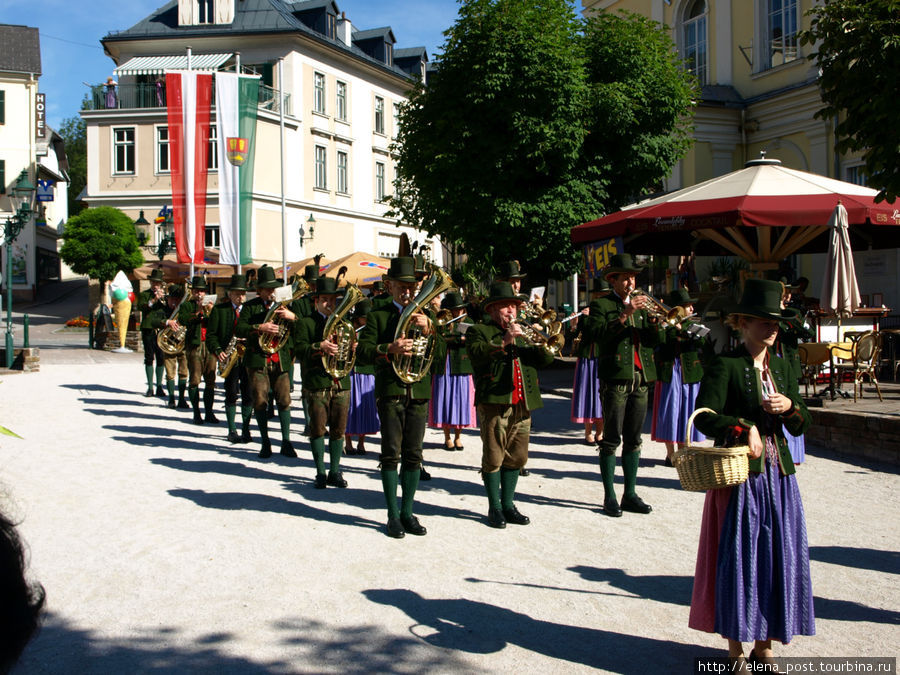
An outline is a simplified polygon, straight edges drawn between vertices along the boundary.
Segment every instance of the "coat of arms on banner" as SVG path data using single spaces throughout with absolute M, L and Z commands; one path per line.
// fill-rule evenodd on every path
M 226 140 L 226 155 L 229 162 L 236 166 L 241 166 L 246 160 L 249 144 L 247 138 L 235 137 L 228 137 Z

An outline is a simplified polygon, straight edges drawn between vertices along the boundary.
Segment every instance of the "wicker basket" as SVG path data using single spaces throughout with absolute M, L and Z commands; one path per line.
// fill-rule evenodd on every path
M 685 447 L 674 454 L 673 463 L 677 470 L 682 488 L 689 491 L 702 491 L 738 485 L 746 481 L 748 474 L 748 461 L 749 447 L 745 445 L 725 448 L 691 445 L 691 440 L 694 418 L 699 414 L 705 412 L 716 412 L 708 408 L 701 408 L 694 411 L 688 420 L 686 432 Z

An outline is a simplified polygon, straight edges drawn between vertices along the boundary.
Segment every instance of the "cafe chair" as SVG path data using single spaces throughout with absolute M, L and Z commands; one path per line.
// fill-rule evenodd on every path
M 863 396 L 863 382 L 866 377 L 874 384 L 880 401 L 884 401 L 875 372 L 879 364 L 881 348 L 881 334 L 877 331 L 868 331 L 861 334 L 852 336 L 850 339 L 854 344 L 852 360 L 835 363 L 836 374 L 839 382 L 843 379 L 844 372 L 852 373 L 854 390 L 854 402 Z
M 800 383 L 804 384 L 805 392 L 805 398 L 810 398 L 810 385 L 812 385 L 814 394 L 819 375 L 823 367 L 822 363 L 810 363 L 810 355 L 807 348 L 804 344 L 799 344 L 798 349 L 799 357 L 802 365 L 801 370 Z

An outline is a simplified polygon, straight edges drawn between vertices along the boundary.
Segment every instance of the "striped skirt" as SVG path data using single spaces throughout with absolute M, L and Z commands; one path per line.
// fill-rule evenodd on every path
M 599 390 L 598 361 L 596 357 L 579 357 L 576 362 L 574 378 L 571 411 L 571 421 L 578 423 L 590 422 L 602 420 L 603 416 Z
M 373 374 L 359 374 L 354 371 L 350 374 L 351 379 L 350 402 L 346 431 L 346 435 L 362 435 L 378 433 L 380 429 L 380 421 L 376 406 L 374 390 L 375 378 Z

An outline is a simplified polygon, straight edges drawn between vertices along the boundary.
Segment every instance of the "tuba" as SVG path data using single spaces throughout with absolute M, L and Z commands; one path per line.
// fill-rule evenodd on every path
M 356 356 L 355 349 L 357 335 L 356 331 L 344 317 L 364 297 L 357 285 L 352 283 L 347 285 L 345 295 L 341 303 L 327 319 L 324 329 L 322 342 L 332 340 L 338 345 L 338 352 L 334 355 L 322 354 L 323 369 L 335 380 L 339 380 L 345 377 L 353 368 Z
M 403 309 L 393 339 L 410 339 L 414 341 L 412 354 L 395 355 L 392 365 L 397 377 L 408 386 L 421 380 L 429 372 L 434 355 L 435 332 L 425 335 L 412 322 L 413 316 L 428 306 L 435 297 L 456 286 L 442 269 L 433 266 L 431 275 L 424 283 L 421 290 L 411 302 Z
M 186 327 L 179 324 L 175 329 L 166 326 L 157 334 L 157 343 L 160 349 L 164 354 L 171 355 L 176 355 L 182 353 L 184 349 L 186 336 Z M 183 296 L 170 315 L 168 320 L 176 320 L 181 306 L 187 298 L 191 285 L 187 280 L 184 285 L 185 291 Z
M 275 322 L 278 326 L 279 332 L 273 335 L 265 333 L 259 335 L 259 345 L 262 351 L 268 355 L 275 354 L 283 348 L 290 336 L 288 322 L 275 315 L 278 309 L 298 299 L 310 291 L 309 285 L 304 278 L 298 277 L 293 283 L 291 287 L 283 287 L 276 289 L 274 297 L 275 302 L 268 311 L 262 323 Z

